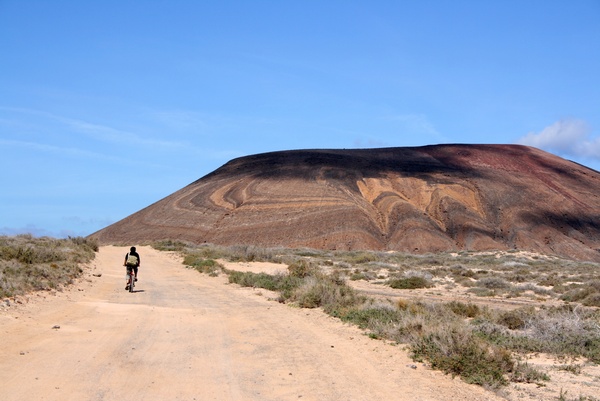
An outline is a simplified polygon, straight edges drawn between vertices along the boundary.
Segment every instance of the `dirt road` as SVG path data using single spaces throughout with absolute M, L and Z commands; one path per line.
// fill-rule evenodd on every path
M 43 298 L 33 296 L 31 302 L 0 310 L 0 399 L 6 401 L 29 400 L 145 400 L 369 400 L 500 400 L 494 394 L 413 363 L 400 348 L 366 337 L 358 329 L 344 324 L 315 310 L 302 310 L 272 301 L 258 291 L 227 284 L 225 277 L 212 278 L 184 268 L 176 257 L 144 247 L 139 250 L 143 261 L 136 293 L 125 292 L 124 269 L 121 265 L 127 248 L 103 247 L 81 281 L 70 290 Z

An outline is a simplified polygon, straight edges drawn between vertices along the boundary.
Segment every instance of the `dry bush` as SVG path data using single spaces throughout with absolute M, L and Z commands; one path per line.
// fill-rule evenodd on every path
M 570 302 L 579 302 L 587 306 L 600 306 L 600 280 L 593 280 L 586 284 L 577 286 L 577 288 L 572 289 L 564 293 L 560 298 L 565 301 Z
M 304 278 L 302 284 L 292 293 L 291 300 L 301 307 L 311 308 L 322 307 L 326 312 L 335 314 L 342 310 L 352 307 L 362 302 L 363 298 L 358 295 L 356 291 L 352 288 L 334 278 L 320 275 L 312 275 Z
M 30 235 L 21 235 L 12 237 L 0 236 L 0 298 L 9 297 L 26 293 L 31 291 L 42 290 L 59 289 L 63 286 L 70 283 L 83 272 L 80 265 L 94 259 L 98 245 L 95 240 L 79 237 L 63 239 L 58 239 L 47 237 L 36 238 Z
M 506 374 L 514 370 L 514 362 L 509 351 L 487 343 L 475 335 L 467 326 L 460 324 L 451 324 L 442 329 L 430 330 L 431 326 L 426 327 L 426 332 L 411 345 L 412 356 L 418 360 L 424 358 L 430 363 L 432 368 L 441 370 L 452 375 L 458 375 L 467 382 L 493 388 L 497 388 L 507 384 Z
M 567 308 L 544 309 L 528 320 L 525 330 L 525 336 L 533 338 L 546 345 L 548 351 L 557 354 L 563 354 L 575 356 L 583 356 L 596 363 L 600 363 L 600 317 L 597 311 L 591 311 L 580 308 Z
M 510 282 L 503 278 L 497 277 L 485 277 L 477 280 L 477 285 L 484 288 L 489 289 L 497 290 L 498 289 L 510 289 L 512 286 Z
M 452 301 L 446 304 L 450 309 L 454 313 L 459 316 L 470 318 L 477 317 L 481 312 L 481 308 L 475 304 L 471 303 L 465 303 L 457 301 Z
M 292 263 L 288 265 L 288 271 L 290 275 L 294 277 L 303 278 L 308 276 L 313 275 L 317 272 L 318 268 L 314 264 L 306 260 L 302 259 Z

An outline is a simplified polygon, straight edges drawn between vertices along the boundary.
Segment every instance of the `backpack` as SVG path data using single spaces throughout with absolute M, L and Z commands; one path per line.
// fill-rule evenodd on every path
M 128 254 L 126 264 L 128 266 L 132 266 L 134 267 L 138 265 L 139 261 L 138 262 L 138 257 L 134 255 Z

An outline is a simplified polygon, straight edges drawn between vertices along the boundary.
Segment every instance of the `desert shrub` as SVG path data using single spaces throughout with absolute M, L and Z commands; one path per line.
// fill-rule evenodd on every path
M 368 281 L 369 279 L 369 277 L 363 272 L 355 272 L 350 275 L 349 279 L 353 281 L 364 280 Z
M 600 292 L 594 292 L 596 293 L 589 294 L 582 302 L 583 305 L 587 306 L 600 307 Z
M 293 251 L 294 254 L 298 256 L 313 258 L 326 258 L 330 256 L 330 255 L 327 251 L 314 249 L 305 248 L 303 249 L 298 249 Z
M 161 241 L 157 241 L 152 243 L 152 247 L 158 250 L 163 251 L 180 252 L 184 251 L 187 247 L 193 247 L 193 245 L 182 241 L 176 240 L 163 240 Z
M 536 312 L 534 308 L 529 307 L 523 308 L 506 311 L 500 313 L 496 322 L 512 330 L 520 329 L 524 329 L 528 323 L 530 319 L 532 319 Z
M 369 252 L 363 251 L 361 252 L 351 252 L 346 256 L 345 261 L 352 264 L 364 264 L 369 262 L 378 261 L 378 255 L 373 252 Z
M 507 289 L 511 288 L 511 283 L 506 280 L 502 278 L 496 277 L 484 277 L 477 281 L 478 286 L 489 289 Z
M 321 307 L 328 313 L 345 309 L 360 303 L 362 299 L 358 295 L 354 289 L 339 281 L 326 276 L 311 276 L 304 279 L 302 285 L 298 286 L 292 295 L 291 300 L 295 302 L 301 307 L 313 308 L 317 307 Z
M 542 381 L 549 381 L 550 377 L 546 374 L 526 363 L 517 362 L 514 367 L 510 373 L 510 382 L 527 383 L 539 383 Z
M 518 352 L 542 352 L 560 356 L 584 357 L 597 364 L 600 359 L 600 318 L 597 311 L 594 312 L 571 308 L 555 308 L 543 309 L 537 312 L 532 309 L 525 309 L 505 312 L 494 318 L 498 323 L 484 319 L 479 319 L 474 322 L 476 332 L 490 342 Z
M 530 283 L 526 283 L 524 284 L 520 284 L 516 286 L 512 289 L 514 292 L 519 293 L 529 291 L 539 295 L 550 295 L 553 293 L 552 292 L 545 288 L 537 286 L 537 285 Z
M 400 321 L 401 317 L 400 311 L 391 307 L 383 307 L 380 305 L 371 305 L 360 308 L 352 309 L 342 317 L 342 321 L 350 322 L 358 326 L 362 329 L 369 329 L 373 330 L 375 326 L 376 326 L 382 322 L 388 323 L 396 323 Z
M 475 271 L 468 268 L 460 264 L 457 264 L 450 267 L 450 272 L 454 275 L 460 277 L 474 278 L 478 275 Z
M 586 311 L 579 308 L 554 308 L 542 311 L 529 320 L 524 335 L 535 338 L 547 347 L 547 352 L 585 357 L 596 363 L 600 362 L 600 327 L 597 312 Z
M 26 293 L 32 291 L 58 289 L 65 285 L 72 283 L 84 270 L 79 265 L 93 259 L 98 245 L 94 240 L 79 237 L 64 239 L 56 239 L 48 237 L 36 238 L 30 235 L 20 235 L 14 237 L 0 236 L 0 297 L 9 297 Z
M 82 236 L 74 237 L 70 237 L 69 235 L 68 240 L 72 242 L 77 246 L 87 248 L 94 252 L 98 252 L 99 250 L 99 244 L 97 239 L 93 237 L 80 237 Z
M 572 374 L 577 375 L 581 374 L 582 370 L 582 365 L 580 364 L 568 364 L 564 365 L 561 365 L 556 368 L 560 370 L 568 372 Z
M 185 245 L 181 251 L 184 256 L 184 258 L 190 256 L 207 259 L 225 259 L 229 257 L 229 250 L 225 247 L 208 244 L 204 244 L 200 245 Z M 182 244 L 175 243 L 172 247 L 176 249 L 179 248 Z M 169 246 L 167 243 L 167 247 Z
M 438 369 L 453 375 L 459 375 L 465 382 L 496 388 L 508 383 L 504 373 L 513 371 L 514 363 L 510 354 L 507 350 L 488 344 L 463 326 L 455 326 L 445 331 L 440 330 L 426 334 L 415 341 L 410 347 L 413 357 L 418 360 L 426 359 L 434 369 Z
M 401 278 L 396 278 L 388 280 L 388 285 L 395 289 L 410 289 L 429 288 L 433 286 L 433 284 L 425 278 L 416 276 L 409 277 Z
M 273 249 L 269 248 L 264 248 L 256 246 L 250 245 L 235 245 L 227 248 L 225 252 L 228 258 L 232 261 L 250 262 L 257 261 L 275 261 L 277 252 Z
M 470 303 L 465 303 L 457 301 L 452 301 L 446 304 L 449 309 L 454 313 L 459 316 L 473 318 L 480 314 L 481 310 L 476 304 Z
M 567 279 L 556 273 L 555 272 L 543 277 L 538 281 L 538 285 L 548 287 L 553 287 L 562 285 L 566 280 Z
M 270 275 L 265 273 L 260 273 L 244 272 L 229 270 L 224 270 L 228 275 L 228 281 L 242 286 L 249 287 L 262 288 L 280 293 L 280 301 L 283 302 L 291 297 L 296 288 L 298 288 L 302 283 L 302 279 L 285 274 Z
M 228 271 L 228 280 L 230 283 L 234 283 L 244 287 L 255 287 L 267 289 L 272 291 L 276 291 L 279 287 L 279 281 L 276 276 L 263 273 L 244 272 L 238 271 Z
M 579 302 L 587 306 L 600 306 L 600 280 L 593 280 L 587 284 L 579 286 L 564 293 L 560 298 L 561 299 L 567 302 Z
M 206 259 L 195 255 L 193 256 L 189 255 L 184 258 L 184 264 L 202 273 L 205 273 L 214 276 L 218 275 L 218 273 L 223 267 L 220 263 L 213 259 Z
M 288 267 L 288 271 L 291 276 L 296 277 L 302 278 L 306 277 L 315 273 L 317 269 L 312 263 L 306 260 L 302 259 L 291 263 Z

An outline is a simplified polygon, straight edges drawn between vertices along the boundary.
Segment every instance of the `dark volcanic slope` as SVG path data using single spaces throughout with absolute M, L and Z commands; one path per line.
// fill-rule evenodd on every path
M 178 239 L 202 243 L 345 249 L 400 250 L 414 252 L 433 252 L 447 250 L 519 249 L 580 259 L 600 261 L 600 173 L 534 148 L 512 145 L 440 145 L 426 147 L 347 150 L 309 150 L 274 152 L 235 159 L 208 175 L 154 204 L 92 235 L 104 243 L 136 243 L 159 239 Z

